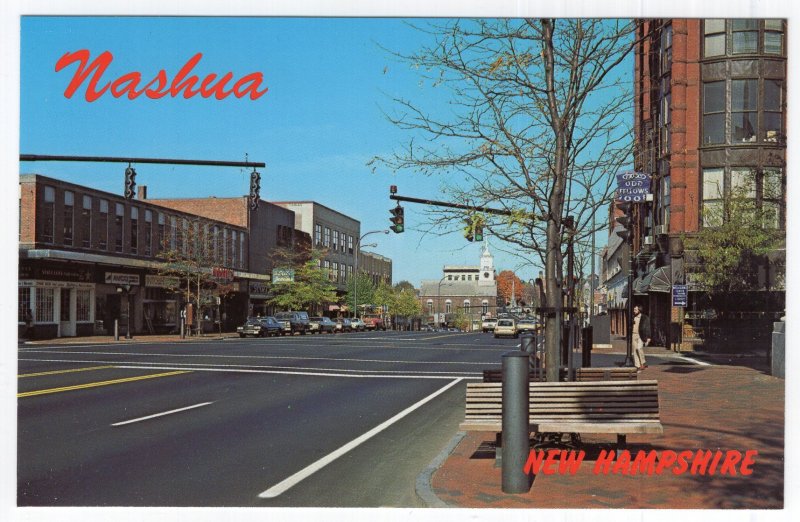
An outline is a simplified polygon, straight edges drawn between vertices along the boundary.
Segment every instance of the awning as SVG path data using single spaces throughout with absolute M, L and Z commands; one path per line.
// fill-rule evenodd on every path
M 671 293 L 672 284 L 671 279 L 671 266 L 667 265 L 659 268 L 654 271 L 652 275 L 652 279 L 650 283 L 650 292 L 656 292 Z
M 633 285 L 634 294 L 639 295 L 647 295 L 654 272 L 652 272 L 640 277 L 639 277 L 634 280 L 634 287 Z

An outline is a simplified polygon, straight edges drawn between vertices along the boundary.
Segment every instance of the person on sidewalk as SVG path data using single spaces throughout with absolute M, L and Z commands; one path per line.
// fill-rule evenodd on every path
M 634 316 L 632 333 L 633 335 L 632 339 L 634 362 L 635 366 L 640 370 L 644 370 L 647 366 L 643 347 L 649 345 L 651 340 L 650 335 L 650 331 L 649 318 L 642 313 L 641 307 L 635 305 L 633 311 Z

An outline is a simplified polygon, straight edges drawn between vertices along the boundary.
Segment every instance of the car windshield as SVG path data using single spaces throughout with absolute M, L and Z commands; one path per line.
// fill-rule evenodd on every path
M 263 319 L 257 318 L 252 318 L 248 320 L 246 324 L 249 325 L 260 325 L 262 320 Z
M 498 326 L 511 326 L 513 325 L 513 321 L 509 320 L 500 320 L 502 321 L 498 321 Z

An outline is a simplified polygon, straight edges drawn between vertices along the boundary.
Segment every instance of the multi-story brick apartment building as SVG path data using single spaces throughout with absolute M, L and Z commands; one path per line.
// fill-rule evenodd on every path
M 389 258 L 376 253 L 360 250 L 359 255 L 359 261 L 358 268 L 359 272 L 366 274 L 370 277 L 374 285 L 383 284 L 392 285 L 392 260 Z
M 154 332 L 175 331 L 178 327 L 182 295 L 169 289 L 175 282 L 166 280 L 161 271 L 165 266 L 159 256 L 164 251 L 186 248 L 187 231 L 197 230 L 213 241 L 213 261 L 232 281 L 234 291 L 225 298 L 224 309 L 211 310 L 210 324 L 223 313 L 233 322 L 242 320 L 247 316 L 248 282 L 269 280 L 267 275 L 249 272 L 250 239 L 247 228 L 219 220 L 200 218 L 195 214 L 167 208 L 141 199 L 128 200 L 117 195 L 35 174 L 20 175 L 19 270 L 19 321 L 24 322 L 29 313 L 32 318 L 32 337 L 43 338 L 112 333 L 114 321 L 118 320 L 134 332 Z
M 634 207 L 633 261 L 637 272 L 634 302 L 649 309 L 655 340 L 678 348 L 694 338 L 703 322 L 707 341 L 711 332 L 746 326 L 770 332 L 769 323 L 779 317 L 784 307 L 785 256 L 780 251 L 761 267 L 761 290 L 710 301 L 694 276 L 697 266 L 691 246 L 691 237 L 704 227 L 714 226 L 709 217 L 712 209 L 721 207 L 734 188 L 748 186 L 758 208 L 772 215 L 772 226 L 785 230 L 786 216 L 786 21 L 772 19 L 660 19 L 638 21 L 637 42 L 635 50 L 635 169 L 651 174 L 654 200 Z M 672 307 L 671 285 L 688 283 L 689 298 L 687 307 Z M 778 197 L 764 197 L 766 186 L 779 190 Z M 708 329 L 710 318 L 717 322 L 718 329 Z M 755 334 L 731 336 L 752 340 Z
M 295 213 L 291 210 L 260 199 L 257 209 L 250 209 L 248 196 L 228 198 L 211 197 L 203 198 L 165 198 L 147 199 L 154 204 L 224 222 L 248 230 L 247 256 L 249 263 L 249 270 L 254 273 L 270 275 L 276 262 L 275 253 L 279 248 L 302 249 L 311 244 L 310 235 L 295 227 Z M 269 315 L 275 311 L 266 301 L 270 297 L 268 286 L 265 281 L 252 280 L 248 282 L 249 307 L 249 315 Z

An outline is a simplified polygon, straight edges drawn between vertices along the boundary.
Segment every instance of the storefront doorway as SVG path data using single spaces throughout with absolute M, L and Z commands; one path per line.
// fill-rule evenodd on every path
M 59 337 L 72 337 L 76 336 L 76 317 L 74 293 L 74 289 L 70 288 L 61 288 L 60 291 Z

